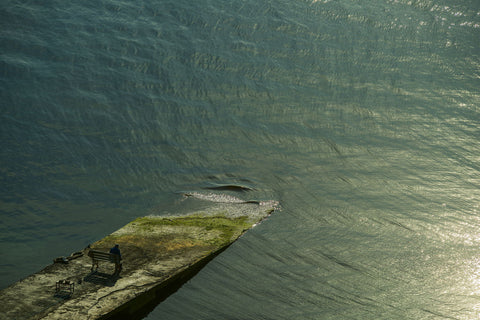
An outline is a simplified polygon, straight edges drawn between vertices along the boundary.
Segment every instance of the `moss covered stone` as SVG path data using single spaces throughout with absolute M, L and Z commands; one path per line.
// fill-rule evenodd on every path
M 106 250 L 114 244 L 118 243 L 127 256 L 132 255 L 142 247 L 141 253 L 147 257 L 152 255 L 153 251 L 157 255 L 163 256 L 191 248 L 202 249 L 206 251 L 215 250 L 220 246 L 227 245 L 239 237 L 242 233 L 251 228 L 252 224 L 245 216 L 231 218 L 224 215 L 207 216 L 199 214 L 194 215 L 173 217 L 165 217 L 151 216 L 138 218 L 105 238 L 93 244 L 92 248 Z M 144 250 L 149 248 L 150 252 Z

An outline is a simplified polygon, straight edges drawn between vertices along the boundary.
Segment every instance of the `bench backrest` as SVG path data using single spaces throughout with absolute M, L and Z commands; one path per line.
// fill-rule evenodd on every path
M 119 263 L 120 261 L 120 256 L 116 254 L 105 252 L 94 250 L 90 250 L 88 254 L 92 259 L 93 260 L 98 260 L 109 261 L 113 263 Z

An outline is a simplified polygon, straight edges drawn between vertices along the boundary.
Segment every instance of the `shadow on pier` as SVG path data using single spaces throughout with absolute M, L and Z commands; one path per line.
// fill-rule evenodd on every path
M 112 287 L 114 286 L 119 278 L 119 276 L 115 274 L 109 274 L 101 272 L 95 271 L 94 271 L 83 278 L 83 281 L 103 286 Z

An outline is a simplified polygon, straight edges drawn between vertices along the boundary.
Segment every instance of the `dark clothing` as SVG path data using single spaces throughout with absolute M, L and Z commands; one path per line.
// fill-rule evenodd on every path
M 118 262 L 115 262 L 115 272 L 114 274 L 118 277 L 122 269 L 122 264 L 119 260 Z M 115 245 L 114 247 L 110 249 L 110 253 L 113 254 L 119 255 L 120 260 L 122 259 L 119 247 L 117 246 L 119 245 Z
M 110 249 L 110 253 L 116 254 L 120 256 L 120 259 L 122 259 L 121 255 L 120 250 L 118 247 L 114 247 Z

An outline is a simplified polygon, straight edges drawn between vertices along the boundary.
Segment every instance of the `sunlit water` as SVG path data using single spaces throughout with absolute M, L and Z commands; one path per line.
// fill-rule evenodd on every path
M 4 1 L 0 5 L 1 182 L 0 215 L 0 285 L 1 289 L 50 263 L 54 257 L 67 255 L 112 232 L 138 216 L 153 214 L 181 214 L 184 193 L 212 199 L 278 200 L 282 208 L 235 243 L 150 314 L 147 319 L 477 319 L 480 315 L 480 130 L 480 1 L 387 0 L 258 1 L 100 1 L 95 3 L 60 1 Z M 237 185 L 244 189 L 219 190 L 215 187 Z

